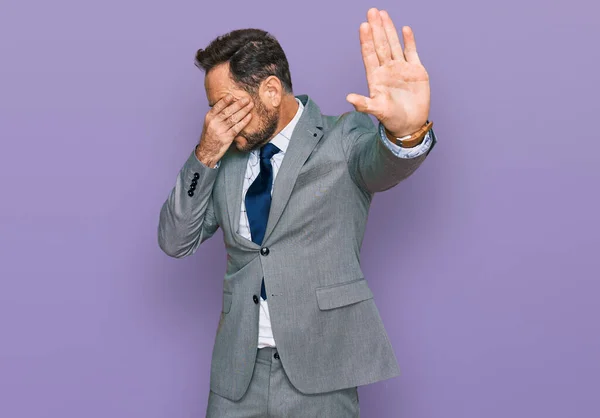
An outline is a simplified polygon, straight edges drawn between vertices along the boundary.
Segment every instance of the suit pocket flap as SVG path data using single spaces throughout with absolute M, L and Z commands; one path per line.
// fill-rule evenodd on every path
M 232 293 L 227 292 L 223 292 L 223 306 L 222 310 L 224 313 L 228 313 L 230 310 L 232 303 L 233 296 Z
M 324 310 L 332 309 L 344 306 L 365 300 L 373 298 L 372 292 L 368 285 L 367 281 L 363 278 L 331 286 L 317 288 L 316 293 L 319 309 Z
M 304 184 L 312 181 L 318 178 L 321 178 L 334 169 L 336 167 L 332 164 L 328 165 L 316 166 L 298 174 L 296 181 L 297 184 Z

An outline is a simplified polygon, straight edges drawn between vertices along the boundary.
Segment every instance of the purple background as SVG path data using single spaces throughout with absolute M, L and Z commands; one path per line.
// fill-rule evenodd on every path
M 225 254 L 220 231 L 192 257 L 182 260 L 170 259 L 157 248 L 156 232 L 159 210 L 199 135 L 206 106 L 202 74 L 193 65 L 194 52 L 219 34 L 238 27 L 260 27 L 275 33 L 289 56 L 296 95 L 307 92 L 328 115 L 351 110 L 344 96 L 350 92 L 367 93 L 358 40 L 358 27 L 370 6 L 388 9 L 398 27 L 406 23 L 414 27 L 421 58 L 431 76 L 432 115 L 440 142 L 423 167 L 407 182 L 374 198 L 361 261 L 404 373 L 401 377 L 359 388 L 363 417 L 457 418 L 558 417 L 596 418 L 600 415 L 599 228 L 598 116 L 599 10 L 592 0 L 483 2 L 474 0 L 405 2 L 385 1 L 218 2 L 111 0 L 100 2 L 3 0 L 0 9 L 0 182 L 0 416 L 8 418 L 204 417 L 208 392 L 210 358 L 220 307 L 221 282 L 204 279 L 224 274 Z

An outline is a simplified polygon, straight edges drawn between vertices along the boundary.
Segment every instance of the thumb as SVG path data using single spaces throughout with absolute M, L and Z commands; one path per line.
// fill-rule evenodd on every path
M 356 111 L 361 112 L 368 113 L 370 99 L 364 96 L 352 93 L 347 95 L 346 100 L 355 107 Z

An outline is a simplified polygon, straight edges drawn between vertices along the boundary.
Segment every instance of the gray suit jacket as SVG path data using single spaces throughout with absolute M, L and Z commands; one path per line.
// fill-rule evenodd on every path
M 274 184 L 271 206 L 264 241 L 260 246 L 236 233 L 239 224 L 243 179 L 249 154 L 239 152 L 233 145 L 222 158 L 219 168 L 211 169 L 200 163 L 193 152 L 179 173 L 175 186 L 161 209 L 158 230 L 158 242 L 164 252 L 173 257 L 184 257 L 191 254 L 221 226 L 227 253 L 227 265 L 223 285 L 222 310 L 212 355 L 210 387 L 216 394 L 238 401 L 246 391 L 252 375 L 257 348 L 259 306 L 257 302 L 263 276 L 267 292 L 272 329 L 282 364 L 292 384 L 301 392 L 311 394 L 362 385 L 397 376 L 399 372 L 397 361 L 360 265 L 360 251 L 373 193 L 389 189 L 414 172 L 427 155 L 411 159 L 397 158 L 382 142 L 369 115 L 352 111 L 341 116 L 325 116 L 311 99 L 306 95 L 298 97 L 306 107 L 294 131 Z M 190 194 L 191 184 L 195 177 L 198 184 Z

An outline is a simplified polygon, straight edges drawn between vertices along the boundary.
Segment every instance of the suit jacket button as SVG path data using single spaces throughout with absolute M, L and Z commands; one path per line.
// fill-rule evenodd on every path
M 257 295 L 253 295 L 253 300 L 255 304 L 258 304 L 259 303 L 259 299 Z
M 190 186 L 190 190 L 192 190 L 192 191 L 196 189 L 196 185 L 195 184 L 191 184 Z
M 193 190 L 189 190 L 188 193 L 188 194 L 191 198 L 194 194 Z
M 266 256 L 270 253 L 268 252 L 270 252 L 268 247 L 263 247 L 262 249 L 261 247 L 260 253 L 261 255 Z
M 197 173 L 194 173 L 194 179 L 199 179 L 200 176 L 199 173 L 195 172 Z
M 279 360 L 280 358 L 279 354 L 277 353 L 279 352 L 275 352 L 274 357 L 274 358 Z

